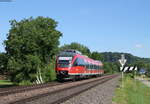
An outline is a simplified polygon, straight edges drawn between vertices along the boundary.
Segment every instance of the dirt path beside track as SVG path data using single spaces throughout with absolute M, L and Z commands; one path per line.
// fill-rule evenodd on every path
M 135 78 L 140 81 L 144 84 L 150 87 L 150 81 L 149 81 L 144 78 Z

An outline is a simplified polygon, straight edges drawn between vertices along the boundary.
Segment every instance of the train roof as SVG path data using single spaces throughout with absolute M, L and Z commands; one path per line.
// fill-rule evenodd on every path
M 82 55 L 78 54 L 77 57 L 84 58 L 84 62 L 85 61 L 89 63 L 100 65 L 103 65 L 101 61 L 97 60 L 94 60 L 84 55 Z
M 72 49 L 67 49 L 69 50 L 64 50 L 60 52 L 58 56 L 75 56 L 79 57 L 84 58 L 84 60 L 90 63 L 99 64 L 103 65 L 102 64 L 102 62 L 98 60 L 94 60 L 85 55 L 82 55 L 82 53 L 76 50 Z
M 67 52 L 79 54 L 83 54 L 82 53 L 76 50 L 72 49 L 67 49 L 69 50 L 65 50 L 62 52 Z
M 66 50 L 64 50 L 59 53 L 60 56 L 75 56 L 76 54 L 80 54 L 81 56 L 82 53 L 76 50 L 70 49 Z

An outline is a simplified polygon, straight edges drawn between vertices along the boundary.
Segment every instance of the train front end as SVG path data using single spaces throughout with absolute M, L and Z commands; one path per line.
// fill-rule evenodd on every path
M 70 51 L 66 50 L 68 51 L 59 52 L 61 53 L 57 56 L 56 63 L 56 68 L 55 68 L 57 75 L 57 79 L 60 81 L 71 79 L 70 75 L 68 74 L 72 67 L 72 61 L 76 53 L 69 50 Z
M 63 80 L 69 78 L 69 77 L 68 73 L 71 68 L 71 65 L 72 57 L 68 57 L 64 56 L 66 57 L 62 56 L 59 56 L 57 59 L 56 69 L 57 77 L 58 80 Z

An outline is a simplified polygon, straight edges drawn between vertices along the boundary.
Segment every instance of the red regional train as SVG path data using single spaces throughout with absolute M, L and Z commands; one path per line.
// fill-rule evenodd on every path
M 59 54 L 56 59 L 56 67 L 55 69 L 57 74 L 57 78 L 60 82 L 61 81 L 69 79 L 74 80 L 82 78 L 86 78 L 94 76 L 101 76 L 104 72 L 104 70 L 102 68 L 103 65 L 102 62 L 88 58 L 87 56 L 83 55 L 78 51 L 70 49 L 71 50 L 65 50 L 59 53 Z

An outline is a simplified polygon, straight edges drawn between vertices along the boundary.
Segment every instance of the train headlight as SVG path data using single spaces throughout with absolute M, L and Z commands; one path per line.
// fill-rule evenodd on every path
M 68 73 L 67 71 L 60 71 L 60 74 L 65 75 L 69 74 Z

